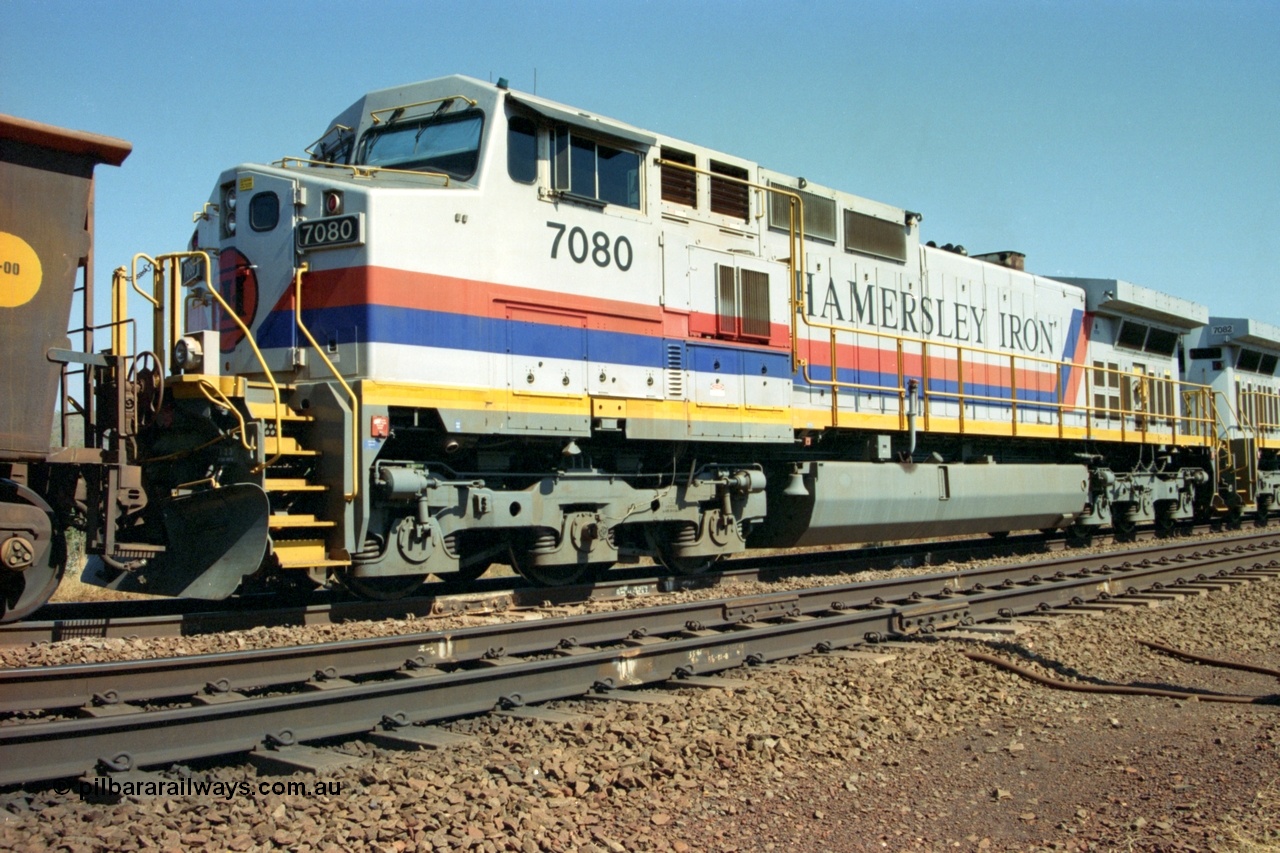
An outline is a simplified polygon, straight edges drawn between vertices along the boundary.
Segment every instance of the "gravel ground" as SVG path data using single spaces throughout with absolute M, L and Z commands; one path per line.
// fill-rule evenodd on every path
M 726 674 L 745 683 L 723 690 L 677 689 L 677 704 L 555 703 L 576 717 L 558 724 L 493 716 L 453 723 L 448 729 L 474 737 L 470 743 L 440 751 L 389 752 L 357 739 L 331 745 L 359 760 L 353 767 L 316 776 L 260 776 L 250 764 L 224 763 L 182 769 L 167 778 L 230 785 L 233 793 L 176 794 L 99 804 L 49 789 L 0 793 L 0 849 L 344 850 L 689 851 L 1110 850 L 1263 850 L 1280 848 L 1280 694 L 1274 678 L 1186 663 L 1145 649 L 1136 640 L 1162 641 L 1186 651 L 1280 667 L 1280 579 L 1148 608 L 1056 619 L 1016 636 L 914 643 L 881 650 L 893 659 L 819 655 Z M 963 656 L 975 647 L 1062 679 L 1202 688 L 1272 698 L 1272 704 L 1236 704 L 1057 692 Z M 270 788 L 287 780 L 334 787 L 325 793 L 276 794 Z

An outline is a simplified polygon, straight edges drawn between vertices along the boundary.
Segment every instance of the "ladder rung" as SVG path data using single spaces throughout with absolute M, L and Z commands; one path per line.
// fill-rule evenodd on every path
M 317 519 L 315 515 L 309 514 L 289 515 L 282 514 L 269 516 L 269 528 L 274 529 L 327 528 L 337 526 L 335 521 Z
M 325 558 L 316 560 L 310 559 L 292 562 L 280 560 L 280 568 L 290 570 L 308 568 L 324 568 L 345 567 L 351 564 L 349 560 L 334 560 Z
M 319 456 L 318 451 L 301 448 L 296 438 L 289 436 L 279 437 L 267 435 L 264 439 L 264 454 L 268 456 L 280 455 L 297 456 Z
M 312 484 L 304 478 L 265 478 L 264 485 L 267 492 L 304 491 L 325 491 L 327 486 L 319 484 Z
M 274 421 L 276 414 L 276 409 L 273 403 L 267 402 L 247 401 L 247 406 L 250 414 L 253 418 L 266 421 Z M 282 402 L 279 410 L 280 420 L 293 422 L 302 421 L 314 421 L 314 417 L 310 415 L 297 413 Z
M 308 539 L 306 540 L 281 540 L 273 541 L 273 548 L 282 568 L 329 567 L 350 565 L 348 560 L 333 560 L 328 558 L 324 539 Z

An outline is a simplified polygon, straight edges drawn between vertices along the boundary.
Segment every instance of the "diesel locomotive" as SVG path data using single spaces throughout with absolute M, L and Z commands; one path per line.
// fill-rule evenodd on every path
M 695 573 L 746 549 L 1059 528 L 1082 540 L 1104 525 L 1124 536 L 1144 522 L 1169 530 L 1199 517 L 1266 519 L 1280 483 L 1279 329 L 1256 321 L 1210 317 L 1207 307 L 1119 279 L 1054 279 L 1028 273 L 1018 252 L 969 255 L 962 247 L 921 242 L 921 213 L 835 190 L 760 164 L 496 84 L 455 76 L 369 93 L 338 115 L 302 157 L 232 167 L 219 176 L 185 251 L 136 258 L 113 274 L 112 318 L 77 349 L 64 340 L 71 284 L 45 280 L 63 302 L 34 316 L 11 281 L 0 285 L 9 347 L 24 351 L 4 364 L 7 439 L 0 451 L 4 618 L 21 618 L 43 602 L 63 571 L 67 525 L 85 530 L 87 581 L 131 592 L 219 599 L 241 590 L 339 585 L 381 599 L 410 593 L 428 577 L 474 579 L 499 562 L 538 584 L 565 584 L 647 556 L 672 573 Z M 33 199 L 10 190 L 30 168 L 3 143 L 5 269 L 14 245 L 36 246 L 24 212 Z M 52 415 L 56 398 L 84 423 L 84 447 L 47 447 L 36 423 L 13 448 L 14 423 Z M 146 317 L 128 317 L 128 291 L 145 297 Z M 69 394 L 69 376 L 83 377 L 83 394 Z

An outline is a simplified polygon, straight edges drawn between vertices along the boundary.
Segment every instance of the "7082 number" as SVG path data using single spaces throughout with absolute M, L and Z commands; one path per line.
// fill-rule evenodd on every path
M 576 263 L 581 264 L 586 262 L 588 258 L 598 267 L 603 268 L 614 265 L 624 273 L 631 268 L 633 260 L 633 249 L 627 237 L 620 236 L 613 240 L 604 232 L 596 231 L 588 237 L 587 233 L 583 228 L 576 226 L 570 229 L 566 224 L 548 221 L 546 225 L 556 231 L 551 247 L 550 257 L 556 260 L 562 241 L 567 236 L 567 249 L 569 257 Z

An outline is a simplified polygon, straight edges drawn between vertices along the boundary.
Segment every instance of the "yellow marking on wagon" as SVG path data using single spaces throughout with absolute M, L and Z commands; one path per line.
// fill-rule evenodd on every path
M 25 304 L 34 298 L 42 283 L 43 270 L 40 260 L 34 249 L 22 237 L 6 232 L 0 231 L 0 308 L 15 308 Z

